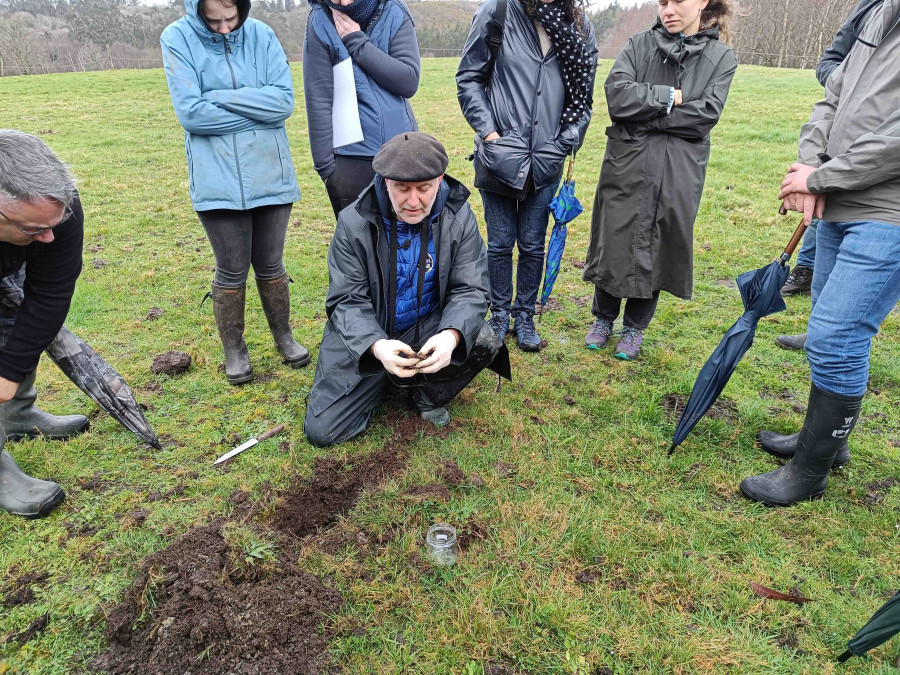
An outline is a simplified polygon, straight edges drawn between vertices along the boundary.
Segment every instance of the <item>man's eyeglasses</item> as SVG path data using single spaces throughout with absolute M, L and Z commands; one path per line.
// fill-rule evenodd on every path
M 1 210 L 0 214 L 5 220 L 26 236 L 38 236 L 46 232 L 51 231 L 69 219 L 73 214 L 72 208 L 66 205 L 61 219 L 53 226 L 41 228 L 27 228 L 23 227 L 8 217 Z

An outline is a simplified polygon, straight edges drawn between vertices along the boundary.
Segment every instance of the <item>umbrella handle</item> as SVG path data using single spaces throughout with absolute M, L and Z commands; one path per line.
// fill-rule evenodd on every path
M 566 181 L 571 182 L 573 178 L 574 169 L 575 161 L 575 156 L 574 154 L 570 156 L 567 173 Z
M 801 218 L 800 222 L 797 227 L 792 237 L 784 251 L 779 258 L 782 264 L 786 264 L 791 257 L 802 239 L 807 227 Z M 782 203 L 782 205 L 779 210 L 779 214 L 786 215 L 787 211 Z

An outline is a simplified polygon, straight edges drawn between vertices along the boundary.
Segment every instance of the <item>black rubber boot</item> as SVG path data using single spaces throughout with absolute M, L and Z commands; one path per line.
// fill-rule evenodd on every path
M 290 325 L 290 301 L 289 288 L 290 276 L 286 273 L 275 279 L 263 280 L 257 279 L 257 286 L 265 316 L 277 347 L 285 362 L 292 367 L 297 368 L 307 365 L 310 361 L 310 355 L 307 349 L 295 341 Z
M 213 300 L 215 319 L 225 355 L 225 371 L 229 384 L 241 384 L 251 381 L 253 377 L 247 347 L 243 338 L 244 326 L 245 287 L 223 287 L 212 284 L 211 296 Z
M 780 335 L 776 337 L 775 342 L 781 348 L 793 351 L 801 351 L 805 349 L 805 345 L 807 341 L 807 333 L 792 335 Z
M 770 454 L 782 458 L 789 459 L 794 456 L 796 444 L 800 434 L 781 434 L 773 431 L 763 430 L 758 433 L 756 438 L 761 448 Z M 849 444 L 845 438 L 835 457 L 832 468 L 840 468 L 848 464 L 850 460 Z
M 436 405 L 424 390 L 418 387 L 411 388 L 411 399 L 421 418 L 426 421 L 431 423 L 440 428 L 450 425 L 451 417 L 445 407 Z
M 771 472 L 747 478 L 739 485 L 743 494 L 750 499 L 772 506 L 789 506 L 799 501 L 822 496 L 827 488 L 829 471 L 840 448 L 846 442 L 854 427 L 860 412 L 862 396 L 848 397 L 827 392 L 812 385 L 807 412 L 803 428 L 798 436 L 794 457 L 788 464 Z
M 789 296 L 799 294 L 806 294 L 810 293 L 813 276 L 813 269 L 802 265 L 797 265 L 791 272 L 785 282 L 781 289 L 782 296 Z
M 21 383 L 12 399 L 0 405 L 0 425 L 4 429 L 8 442 L 30 437 L 41 437 L 60 440 L 85 432 L 89 426 L 89 420 L 83 415 L 72 415 L 58 416 L 47 413 L 36 406 L 37 392 L 34 385 L 36 372 L 32 371 Z

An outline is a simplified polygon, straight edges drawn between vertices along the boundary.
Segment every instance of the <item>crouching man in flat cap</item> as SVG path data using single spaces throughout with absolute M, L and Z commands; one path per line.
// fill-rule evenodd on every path
M 327 446 L 344 442 L 365 431 L 389 383 L 407 390 L 421 417 L 441 427 L 451 422 L 445 406 L 486 366 L 509 378 L 509 355 L 484 320 L 488 305 L 488 275 L 486 250 L 464 186 L 444 173 L 449 161 L 443 145 L 426 133 L 402 133 L 386 143 L 372 161 L 377 177 L 354 203 L 340 213 L 328 257 L 330 281 L 326 304 L 327 321 L 320 349 L 314 383 L 309 398 L 303 433 L 313 445 Z

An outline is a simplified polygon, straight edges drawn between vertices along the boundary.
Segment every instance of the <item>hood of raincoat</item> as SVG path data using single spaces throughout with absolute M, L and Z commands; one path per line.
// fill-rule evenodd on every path
M 211 31 L 204 16 L 201 14 L 199 6 L 202 0 L 185 0 L 184 4 L 186 15 L 191 26 L 202 39 L 212 41 L 220 35 Z M 241 30 L 249 15 L 251 7 L 251 0 L 235 0 L 239 15 L 239 22 L 237 27 L 227 35 L 237 37 Z

